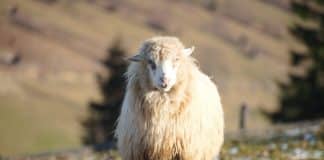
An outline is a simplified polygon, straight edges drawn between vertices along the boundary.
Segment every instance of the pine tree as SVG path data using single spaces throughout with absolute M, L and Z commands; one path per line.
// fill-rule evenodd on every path
M 300 17 L 304 21 L 315 23 L 316 27 L 299 24 L 295 24 L 292 28 L 290 28 L 292 35 L 302 42 L 307 47 L 307 52 L 305 53 L 296 52 L 296 51 L 291 52 L 291 63 L 293 67 L 299 67 L 307 61 L 311 61 L 311 65 L 306 68 L 305 76 L 291 73 L 289 76 L 290 82 L 289 84 L 280 84 L 281 94 L 280 99 L 281 107 L 279 111 L 271 115 L 272 119 L 275 121 L 281 121 L 286 122 L 324 118 L 324 45 L 324 0 L 300 0 L 292 2 L 292 7 L 293 13 Z
M 124 59 L 125 55 L 125 51 L 121 44 L 120 39 L 117 39 L 113 44 L 107 51 L 107 57 L 101 63 L 106 67 L 110 74 L 108 78 L 105 78 L 97 74 L 97 79 L 100 90 L 102 95 L 104 99 L 102 102 L 90 102 L 88 108 L 89 112 L 89 116 L 83 123 L 86 133 L 83 139 L 84 144 L 89 145 L 99 144 L 110 143 L 114 141 L 113 133 L 115 128 L 116 121 L 120 112 L 120 109 L 124 95 L 125 87 L 125 77 L 122 75 L 126 72 L 127 64 Z

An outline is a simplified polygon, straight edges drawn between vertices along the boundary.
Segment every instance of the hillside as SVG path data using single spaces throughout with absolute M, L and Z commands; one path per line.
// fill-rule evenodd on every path
M 96 82 L 96 74 L 105 72 L 100 60 L 105 57 L 107 48 L 117 37 L 121 38 L 129 55 L 135 53 L 139 45 L 144 39 L 156 35 L 172 35 L 180 37 L 188 47 L 192 45 L 197 46 L 194 55 L 198 60 L 202 70 L 212 77 L 218 85 L 223 100 L 228 131 L 234 131 L 237 127 L 239 105 L 246 103 L 249 107 L 248 128 L 266 128 L 271 124 L 258 112 L 261 107 L 266 110 L 272 111 L 276 109 L 277 99 L 277 90 L 275 81 L 286 80 L 286 74 L 288 70 L 288 54 L 291 49 L 303 49 L 290 37 L 286 28 L 296 20 L 290 13 L 287 6 L 287 1 L 265 0 L 221 0 L 215 1 L 215 9 L 209 9 L 200 1 L 192 1 L 180 0 L 176 1 L 124 0 L 119 1 L 91 0 L 0 0 L 0 7 L 0 146 L 0 154 L 8 155 L 35 152 L 74 147 L 81 145 L 82 128 L 80 123 L 87 114 L 86 107 L 91 100 L 101 100 Z M 19 144 L 11 142 L 19 140 Z

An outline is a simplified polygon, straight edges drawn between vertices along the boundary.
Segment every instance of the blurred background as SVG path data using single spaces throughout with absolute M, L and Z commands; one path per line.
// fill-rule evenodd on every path
M 76 148 L 83 146 L 111 146 L 114 140 L 112 136 L 115 121 L 118 115 L 124 92 L 125 82 L 123 75 L 127 66 L 125 58 L 136 53 L 142 41 L 155 35 L 170 35 L 179 37 L 187 47 L 197 46 L 193 56 L 198 59 L 202 71 L 209 75 L 218 86 L 221 95 L 225 113 L 226 131 L 229 135 L 241 130 L 258 131 L 269 130 L 283 124 L 308 120 L 317 121 L 324 117 L 324 1 L 318 0 L 155 0 L 0 0 L 0 156 L 28 155 L 38 153 Z M 323 134 L 320 134 L 322 138 L 313 148 L 320 150 L 324 148 Z M 231 148 L 223 153 L 237 153 Z M 317 156 L 324 157 L 324 152 L 319 152 Z

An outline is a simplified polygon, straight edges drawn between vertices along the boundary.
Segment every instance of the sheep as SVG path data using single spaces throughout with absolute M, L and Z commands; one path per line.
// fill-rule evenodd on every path
M 176 37 L 159 36 L 146 40 L 142 45 L 138 54 L 128 59 L 131 61 L 126 73 L 127 81 L 126 93 L 124 98 L 120 115 L 118 119 L 115 134 L 117 141 L 117 146 L 121 155 L 123 160 L 210 160 L 218 156 L 223 142 L 224 122 L 223 111 L 218 91 L 216 85 L 203 73 L 199 69 L 194 58 L 190 56 L 195 47 L 185 49 L 183 43 Z

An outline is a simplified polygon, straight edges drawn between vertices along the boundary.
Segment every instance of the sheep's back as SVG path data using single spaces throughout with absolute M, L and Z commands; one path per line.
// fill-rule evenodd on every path
M 189 112 L 188 119 L 186 119 L 187 122 L 195 125 L 191 127 L 191 131 L 188 130 L 192 136 L 193 146 L 198 146 L 201 148 L 197 148 L 199 153 L 205 153 L 201 156 L 208 159 L 212 156 L 217 155 L 223 142 L 224 122 L 223 111 L 219 94 L 216 85 L 212 82 L 210 78 L 198 70 L 195 77 L 193 80 L 192 85 L 195 86 L 192 90 L 192 103 L 188 106 L 190 110 Z

